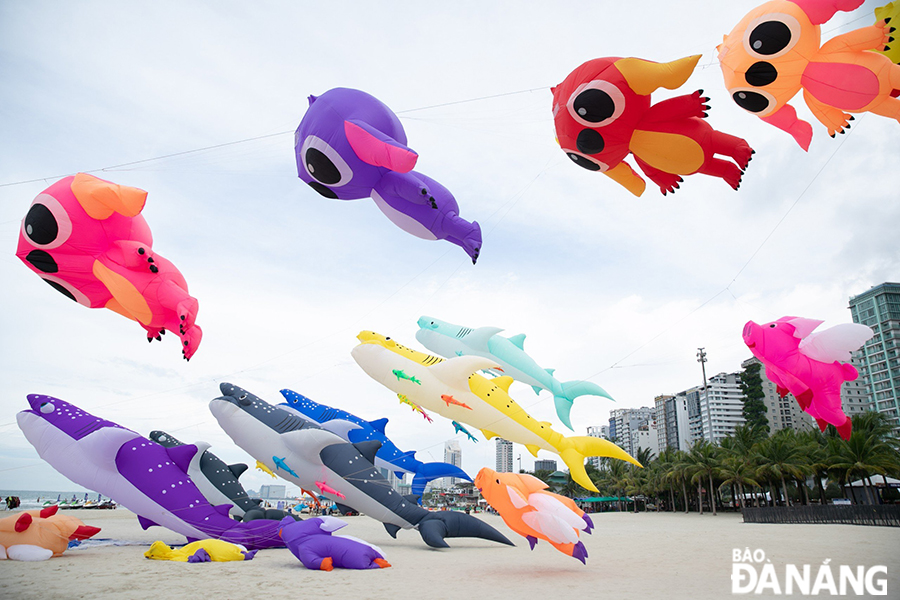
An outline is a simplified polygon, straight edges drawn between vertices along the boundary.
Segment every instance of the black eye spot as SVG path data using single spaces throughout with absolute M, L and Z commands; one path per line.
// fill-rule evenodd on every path
M 567 153 L 570 159 L 578 165 L 588 170 L 595 171 L 600 171 L 600 166 L 593 162 L 577 154 L 573 153 Z
M 67 289 L 62 285 L 57 282 L 45 279 L 43 280 L 56 290 L 72 300 L 77 302 L 77 300 L 73 294 Z
M 764 61 L 760 61 L 749 67 L 745 74 L 745 79 L 750 86 L 759 87 L 767 85 L 775 81 L 778 75 L 777 69 L 771 64 Z
M 750 47 L 758 54 L 767 56 L 775 54 L 786 48 L 791 41 L 792 36 L 790 28 L 784 23 L 780 21 L 767 21 L 756 26 L 749 36 Z
M 615 103 L 607 92 L 597 89 L 587 89 L 578 95 L 573 102 L 573 107 L 577 115 L 584 120 L 593 123 L 599 123 L 611 117 L 615 110 Z
M 331 160 L 323 153 L 317 149 L 313 148 L 308 148 L 305 154 L 305 161 L 309 174 L 322 183 L 327 184 L 335 184 L 341 181 L 341 174 L 339 170 Z
M 334 191 L 318 182 L 314 181 L 309 183 L 310 187 L 323 196 L 330 199 L 338 199 L 338 197 Z
M 36 244 L 45 245 L 54 241 L 58 235 L 59 229 L 57 221 L 50 210 L 43 204 L 36 203 L 32 205 L 27 214 L 24 221 L 25 231 L 28 237 Z
M 734 93 L 733 96 L 734 101 L 741 107 L 751 112 L 756 113 L 764 111 L 765 109 L 769 107 L 769 100 L 764 95 L 754 92 L 742 90 Z
M 770 324 L 770 328 L 776 328 L 776 324 Z
M 42 250 L 33 250 L 26 256 L 26 260 L 39 270 L 46 273 L 55 273 L 59 270 L 57 264 L 50 254 Z
M 496 483 L 499 484 L 500 484 L 500 480 L 498 479 L 496 479 Z

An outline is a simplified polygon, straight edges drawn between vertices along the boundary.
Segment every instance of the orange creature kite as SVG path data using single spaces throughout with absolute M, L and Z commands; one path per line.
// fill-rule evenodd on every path
M 14 560 L 35 561 L 48 559 L 53 556 L 61 556 L 71 540 L 83 540 L 91 537 L 99 532 L 99 528 L 85 525 L 80 519 L 67 515 L 57 514 L 58 506 L 54 505 L 40 510 L 32 510 L 14 514 L 0 520 L 0 558 L 9 558 Z
M 895 30 L 889 23 L 891 18 L 883 18 L 873 25 L 839 35 L 822 44 L 820 26 L 840 11 L 850 11 L 859 7 L 864 0 L 773 0 L 753 9 L 724 39 L 718 50 L 726 87 L 739 106 L 791 135 L 804 150 L 808 150 L 812 135 L 812 125 L 798 118 L 796 111 L 788 102 L 802 89 L 805 101 L 816 118 L 825 126 L 832 137 L 850 127 L 851 113 L 870 112 L 900 121 L 900 99 L 895 97 L 900 89 L 900 67 L 878 51 L 888 50 Z
M 636 58 L 599 58 L 586 62 L 569 74 L 563 82 L 553 88 L 553 112 L 558 144 L 574 162 L 585 169 L 602 172 L 639 197 L 647 184 L 625 160 L 629 153 L 633 154 L 644 174 L 657 184 L 664 195 L 678 189 L 684 175 L 701 173 L 721 178 L 734 189 L 738 189 L 743 174 L 754 152 L 745 140 L 714 130 L 705 120 L 709 98 L 702 96 L 702 90 L 668 99 L 651 106 L 650 94 L 659 88 L 676 89 L 687 81 L 701 56 L 696 55 L 663 64 Z M 716 153 L 730 157 L 734 162 L 715 157 Z
M 474 483 L 488 503 L 500 514 L 504 521 L 512 530 L 527 538 L 533 551 L 538 539 L 544 539 L 561 552 L 586 564 L 587 552 L 579 537 L 580 530 L 590 534 L 594 526 L 589 516 L 579 509 L 572 499 L 546 491 L 548 486 L 542 481 L 528 474 L 498 473 L 488 468 L 482 468 L 476 477 Z

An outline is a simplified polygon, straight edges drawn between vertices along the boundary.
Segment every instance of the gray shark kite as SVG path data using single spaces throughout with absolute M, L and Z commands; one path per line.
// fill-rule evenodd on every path
M 348 508 L 381 521 L 392 538 L 401 529 L 416 528 L 428 546 L 439 548 L 449 547 L 444 537 L 476 537 L 513 546 L 507 538 L 485 523 L 471 516 L 454 512 L 432 513 L 418 506 L 414 497 L 404 497 L 394 490 L 374 465 L 375 455 L 382 444 L 376 440 L 353 444 L 307 420 L 291 409 L 269 404 L 246 390 L 228 383 L 221 383 L 220 388 L 223 395 L 210 401 L 210 409 L 220 425 L 236 444 L 281 477 L 305 489 L 316 489 L 343 508 Z
M 282 520 L 286 516 L 293 516 L 282 510 L 261 508 L 261 499 L 251 499 L 239 481 L 239 476 L 247 470 L 247 465 L 242 463 L 228 465 L 208 449 L 210 444 L 203 442 L 197 442 L 193 444 L 197 449 L 188 466 L 187 473 L 206 499 L 215 506 L 230 504 L 230 515 L 238 520 L 247 521 L 258 519 Z M 155 430 L 150 433 L 150 439 L 167 448 L 179 447 L 187 445 L 164 431 Z

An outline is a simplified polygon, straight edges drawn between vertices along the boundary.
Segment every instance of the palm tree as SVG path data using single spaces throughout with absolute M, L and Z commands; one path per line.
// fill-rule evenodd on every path
M 692 446 L 688 456 L 691 464 L 691 479 L 692 483 L 696 482 L 698 486 L 698 494 L 700 509 L 702 515 L 702 486 L 704 479 L 708 480 L 709 486 L 708 490 L 709 502 L 713 515 L 717 515 L 715 497 L 715 489 L 713 483 L 713 477 L 718 475 L 719 461 L 717 447 L 713 444 L 704 440 L 699 440 Z
M 744 499 L 745 495 L 744 490 L 744 485 L 755 486 L 759 485 L 753 477 L 755 470 L 752 465 L 741 457 L 730 455 L 721 460 L 719 471 L 719 475 L 723 478 L 723 482 L 719 485 L 720 489 L 727 485 L 737 486 L 738 490 L 739 505 L 740 509 L 744 509 Z
M 884 442 L 879 441 L 878 437 L 863 429 L 854 431 L 848 440 L 834 441 L 831 445 L 832 454 L 829 458 L 831 470 L 838 475 L 840 480 L 850 483 L 852 492 L 852 482 L 855 477 L 862 480 L 866 496 L 873 502 L 877 502 L 874 490 L 870 489 L 869 477 L 873 474 L 886 475 L 892 468 L 896 470 L 896 463 L 895 452 Z
M 785 478 L 797 478 L 804 477 L 810 470 L 804 447 L 799 443 L 793 430 L 783 429 L 756 445 L 755 458 L 758 465 L 757 475 L 770 480 L 780 480 L 784 495 L 786 506 L 791 505 Z

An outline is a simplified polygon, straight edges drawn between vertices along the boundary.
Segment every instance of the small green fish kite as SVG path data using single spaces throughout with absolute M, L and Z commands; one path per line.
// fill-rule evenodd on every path
M 415 378 L 415 376 L 410 376 L 406 374 L 403 370 L 393 369 L 392 372 L 397 378 L 399 382 L 399 380 L 408 380 L 416 384 L 421 385 L 421 381 Z

